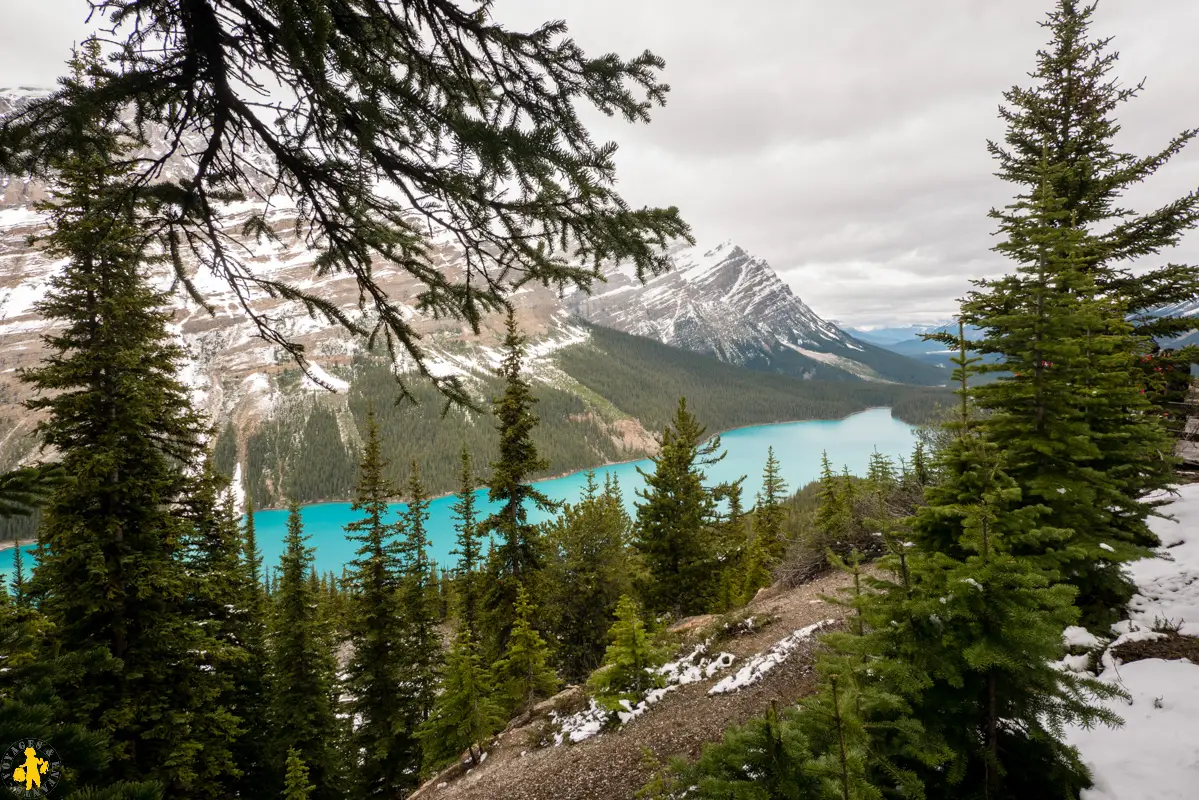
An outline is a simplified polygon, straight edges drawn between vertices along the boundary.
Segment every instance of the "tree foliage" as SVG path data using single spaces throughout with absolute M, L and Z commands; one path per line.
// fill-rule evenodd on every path
M 712 566 L 713 546 L 710 527 L 715 520 L 716 500 L 711 489 L 704 486 L 704 468 L 721 460 L 719 435 L 704 442 L 705 429 L 687 408 L 686 399 L 681 398 L 674 419 L 664 430 L 659 440 L 659 452 L 653 459 L 653 473 L 637 467 L 646 482 L 646 488 L 637 492 L 643 502 L 637 504 L 634 546 L 643 558 L 647 574 L 642 594 L 649 609 L 683 615 L 702 612 L 707 608 L 712 588 L 707 580 Z
M 546 643 L 534 625 L 537 610 L 530 600 L 527 590 L 522 585 L 518 590 L 515 611 L 515 621 L 506 645 L 504 656 L 493 665 L 493 672 L 497 685 L 497 699 L 502 703 L 502 707 L 511 714 L 526 711 L 536 700 L 552 695 L 559 685 L 557 676 L 549 664 L 549 651 Z
M 346 588 L 350 591 L 346 620 L 347 633 L 354 651 L 345 669 L 345 692 L 352 698 L 345 707 L 355 721 L 350 738 L 351 751 L 358 754 L 359 762 L 354 779 L 357 797 L 388 797 L 409 787 L 411 781 L 407 773 L 419 767 L 420 754 L 409 727 L 400 687 L 404 676 L 407 634 L 400 593 L 403 575 L 395 525 L 387 523 L 388 503 L 397 493 L 382 473 L 386 464 L 372 411 L 368 416 L 368 434 L 361 456 L 357 494 L 351 509 L 364 515 L 346 526 L 348 539 L 361 543 L 347 573 Z
M 490 1 L 469 8 L 393 0 L 352 0 L 336 6 L 198 0 L 183 6 L 173 0 L 101 0 L 93 4 L 92 21 L 116 30 L 112 59 L 91 84 L 66 86 L 7 119 L 0 128 L 0 169 L 10 174 L 47 174 L 52 154 L 74 148 L 78 138 L 71 116 L 78 107 L 98 108 L 110 119 L 130 112 L 138 124 L 129 130 L 141 145 L 165 131 L 166 146 L 125 164 L 141 187 L 158 201 L 145 228 L 163 242 L 188 293 L 202 300 L 184 265 L 188 255 L 226 281 L 261 334 L 305 363 L 303 349 L 248 302 L 262 292 L 295 301 L 356 333 L 385 338 L 388 346 L 413 356 L 423 375 L 458 400 L 468 399 L 457 379 L 428 373 L 417 333 L 371 272 L 375 259 L 394 264 L 424 285 L 418 304 L 436 315 L 462 319 L 477 332 L 483 314 L 501 307 L 509 293 L 526 281 L 589 288 L 603 260 L 629 261 L 641 277 L 668 269 L 667 242 L 690 234 L 675 209 L 630 208 L 615 190 L 614 143 L 594 143 L 580 120 L 578 109 L 589 106 L 634 122 L 647 122 L 651 107 L 664 103 L 668 88 L 657 76 L 664 62 L 648 51 L 628 60 L 613 54 L 588 58 L 557 21 L 523 34 L 492 20 Z M 252 270 L 223 222 L 220 201 L 237 196 L 267 200 L 272 193 L 286 194 L 298 202 L 297 230 L 316 254 L 315 273 L 351 275 L 373 322 L 354 321 L 330 301 Z M 458 278 L 436 268 L 428 247 L 437 230 L 452 236 L 467 254 L 467 272 Z M 159 183 L 173 153 L 195 152 L 195 174 Z M 267 206 L 252 212 L 243 229 L 265 239 L 275 238 Z M 288 86 L 288 99 L 270 99 L 268 85 Z
M 276 785 L 282 787 L 285 776 L 283 770 L 290 751 L 294 749 L 312 779 L 314 800 L 341 798 L 344 775 L 339 756 L 339 726 L 335 716 L 337 701 L 332 633 L 320 609 L 317 585 L 311 582 L 312 548 L 307 547 L 298 505 L 293 503 L 289 513 L 285 549 L 278 567 L 273 599 L 274 611 L 271 630 L 273 690 L 270 707 L 273 741 L 272 760 L 277 770 Z
M 427 769 L 436 769 L 467 752 L 471 763 L 478 763 L 484 742 L 502 726 L 504 718 L 499 704 L 494 698 L 491 678 L 467 629 L 463 628 L 448 656 L 442 683 L 442 691 L 428 719 L 418 732 Z
M 559 515 L 544 527 L 547 555 L 542 580 L 545 598 L 544 610 L 558 646 L 556 656 L 561 674 L 569 682 L 580 683 L 601 664 L 608 641 L 607 633 L 620 597 L 633 592 L 635 561 L 630 550 L 632 521 L 625 509 L 618 481 L 609 475 L 601 491 L 595 482 L 593 472 L 588 472 L 583 496 L 578 503 L 564 505 Z

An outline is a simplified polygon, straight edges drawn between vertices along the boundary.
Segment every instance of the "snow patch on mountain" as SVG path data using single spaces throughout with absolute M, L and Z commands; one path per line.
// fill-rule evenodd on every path
M 564 302 L 574 313 L 591 322 L 689 350 L 710 354 L 726 362 L 808 376 L 816 362 L 867 380 L 880 379 L 876 370 L 858 361 L 856 353 L 866 354 L 866 347 L 836 326 L 816 315 L 790 288 L 765 260 L 753 255 L 729 239 L 716 244 L 689 246 L 679 243 L 667 249 L 674 269 L 639 284 L 632 265 L 610 266 L 600 271 L 604 282 L 590 295 L 576 289 L 564 293 Z M 811 360 L 784 358 L 788 350 Z
M 312 362 L 308 364 L 312 377 L 306 375 L 303 380 L 304 389 L 316 391 L 325 391 L 327 386 L 335 392 L 345 392 L 349 390 L 350 386 L 349 382 L 330 374 L 318 364 Z M 325 386 L 320 385 L 315 381 L 320 381 Z
M 852 359 L 837 354 L 817 351 L 788 343 L 782 343 L 787 347 L 810 359 L 834 366 L 868 381 L 887 383 L 893 383 L 878 376 L 871 368 Z

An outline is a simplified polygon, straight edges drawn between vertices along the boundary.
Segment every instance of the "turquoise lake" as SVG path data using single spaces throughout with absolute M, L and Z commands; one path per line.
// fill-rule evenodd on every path
M 746 476 L 743 489 L 747 509 L 761 486 L 761 475 L 769 447 L 773 446 L 789 490 L 795 490 L 818 477 L 822 451 L 827 451 L 835 469 L 847 466 L 852 473 L 863 474 L 873 450 L 896 459 L 909 456 L 916 442 L 913 427 L 891 417 L 889 409 L 875 408 L 838 420 L 817 420 L 746 427 L 720 434 L 725 458 L 707 470 L 707 483 L 714 484 Z M 341 573 L 342 566 L 354 557 L 354 543 L 345 540 L 343 526 L 355 518 L 348 503 L 326 503 L 303 506 L 301 514 L 309 545 L 314 547 L 317 571 Z M 431 500 L 429 526 L 433 560 L 444 566 L 450 564 L 455 535 L 450 508 L 455 499 L 449 496 Z M 267 566 L 277 565 L 283 546 L 287 515 L 286 510 L 264 510 L 255 513 L 258 539 Z M 636 468 L 650 469 L 651 461 L 644 460 L 596 468 L 597 481 L 602 485 L 605 474 L 612 473 L 619 479 L 629 513 L 634 513 L 635 491 L 645 485 Z M 535 483 L 537 487 L 554 500 L 573 502 L 579 498 L 586 480 L 584 471 Z M 12 550 L 0 551 L 0 573 L 6 576 L 12 572 Z M 481 489 L 478 504 L 483 514 L 492 510 Z M 533 510 L 529 515 L 533 522 L 543 521 L 548 515 Z M 406 508 L 403 504 L 394 504 L 391 509 L 396 516 Z M 32 563 L 32 546 L 26 546 L 27 565 Z

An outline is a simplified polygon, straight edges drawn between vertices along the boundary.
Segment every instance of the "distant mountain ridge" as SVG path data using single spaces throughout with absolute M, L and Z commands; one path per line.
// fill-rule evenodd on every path
M 758 370 L 818 379 L 851 379 L 939 385 L 946 379 L 937 371 L 858 339 L 815 314 L 764 261 L 728 239 L 711 247 L 676 245 L 670 249 L 676 268 L 640 284 L 631 269 L 618 268 L 605 273 L 606 282 L 589 295 L 575 291 L 564 298 L 571 309 L 590 322 L 716 357 L 720 360 Z

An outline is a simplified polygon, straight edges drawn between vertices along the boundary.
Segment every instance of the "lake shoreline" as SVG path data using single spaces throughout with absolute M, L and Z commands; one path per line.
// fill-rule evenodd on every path
M 27 538 L 25 539 L 0 541 L 0 551 L 12 549 L 18 546 L 25 546 L 35 544 L 37 542 L 36 538 Z
M 705 443 L 718 436 L 752 428 L 813 422 L 832 422 L 843 421 L 853 416 L 875 410 L 884 409 L 890 410 L 890 405 L 864 407 L 840 417 L 818 418 L 810 418 L 750 424 L 724 429 L 713 433 L 704 440 Z M 651 456 L 644 456 L 620 461 L 608 462 L 596 466 L 570 470 L 561 473 L 534 478 L 532 483 L 557 480 L 577 474 L 583 474 L 591 470 L 597 471 L 647 460 Z M 353 499 L 329 499 L 300 504 L 302 508 L 326 505 L 349 504 Z M 266 511 L 287 511 L 287 506 L 265 506 L 254 508 L 255 513 Z M 457 495 L 454 490 L 427 497 L 431 501 Z M 397 499 L 394 503 L 403 503 L 403 500 Z

